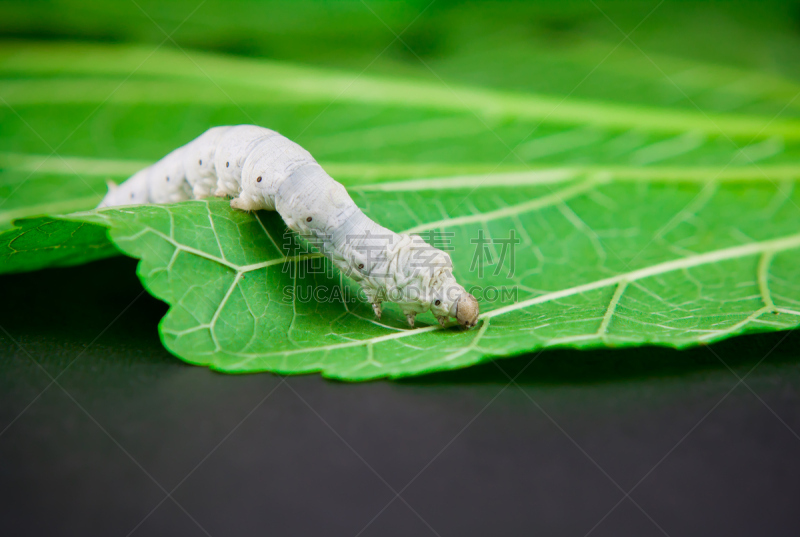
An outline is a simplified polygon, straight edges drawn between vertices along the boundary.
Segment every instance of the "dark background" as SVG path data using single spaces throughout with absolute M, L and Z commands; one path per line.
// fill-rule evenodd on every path
M 655 348 L 582 352 L 554 351 L 502 360 L 471 369 L 398 382 L 346 384 L 311 376 L 283 378 L 271 375 L 225 376 L 185 364 L 168 354 L 158 341 L 157 322 L 167 308 L 141 290 L 133 260 L 118 258 L 79 267 L 0 277 L 0 534 L 7 535 L 578 535 L 800 535 L 800 333 L 780 333 L 743 337 L 682 352 Z M 405 38 L 416 54 L 412 56 L 360 2 L 333 4 L 209 2 L 173 36 L 180 46 L 360 70 L 384 48 L 390 47 L 371 68 L 378 72 L 430 77 L 417 63 L 417 53 L 450 80 L 534 91 L 542 81 L 488 65 L 482 70 L 451 67 L 460 49 L 484 42 L 557 46 L 576 37 L 619 40 L 619 35 L 588 2 L 484 3 L 370 2 L 372 9 L 398 30 L 415 21 Z M 798 78 L 800 9 L 794 2 L 671 2 L 664 3 L 636 38 L 649 52 L 673 54 Z M 159 43 L 164 37 L 145 11 L 168 32 L 180 25 L 189 1 L 170 3 L 101 1 L 0 2 L 0 38 Z M 659 2 L 602 2 L 603 8 L 628 32 Z
M 0 339 L 0 520 L 5 535 L 141 535 L 373 535 L 584 535 L 597 525 L 590 535 L 797 535 L 800 528 L 800 436 L 800 361 L 796 358 L 800 334 L 788 332 L 737 338 L 714 346 L 682 352 L 650 348 L 588 352 L 547 352 L 408 381 L 349 384 L 327 381 L 316 375 L 282 378 L 267 374 L 228 376 L 184 364 L 162 349 L 155 328 L 166 307 L 141 290 L 132 260 L 117 258 L 80 267 L 4 277 L 0 325 L 9 332 Z M 499 368 L 518 378 L 513 385 Z M 73 315 L 78 302 L 82 316 Z

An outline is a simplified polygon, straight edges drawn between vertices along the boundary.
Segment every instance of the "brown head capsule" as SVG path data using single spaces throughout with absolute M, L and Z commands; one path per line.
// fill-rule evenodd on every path
M 456 318 L 461 325 L 465 327 L 474 327 L 477 323 L 479 316 L 479 304 L 476 298 L 469 293 L 463 293 L 456 304 Z

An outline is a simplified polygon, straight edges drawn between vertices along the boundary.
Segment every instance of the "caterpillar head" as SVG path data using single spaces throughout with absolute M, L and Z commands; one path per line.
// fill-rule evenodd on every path
M 431 310 L 433 314 L 443 322 L 448 316 L 456 319 L 461 326 L 468 328 L 476 325 L 479 317 L 479 304 L 476 298 L 468 292 L 460 285 L 453 281 L 452 285 L 445 287 L 442 293 L 437 293 L 431 305 Z
M 450 313 L 451 316 L 456 318 L 459 323 L 460 324 L 465 327 L 474 327 L 477 323 L 479 316 L 479 304 L 476 298 L 471 294 L 465 291 L 456 301 Z

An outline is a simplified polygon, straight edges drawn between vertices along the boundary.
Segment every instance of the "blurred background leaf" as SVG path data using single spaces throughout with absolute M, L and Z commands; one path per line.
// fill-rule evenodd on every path
M 458 164 L 464 172 L 506 166 L 516 169 L 549 164 L 629 163 L 632 150 L 658 141 L 637 130 L 609 145 L 615 132 L 566 132 L 564 141 L 576 146 L 550 155 L 543 147 L 516 147 L 524 142 L 570 131 L 586 102 L 611 116 L 634 106 L 688 115 L 701 123 L 724 123 L 716 114 L 775 118 L 772 125 L 800 115 L 798 69 L 799 4 L 788 2 L 474 2 L 322 2 L 182 1 L 173 2 L 47 1 L 3 2 L 0 6 L 0 34 L 6 38 L 54 42 L 33 47 L 8 41 L 3 45 L 0 125 L 0 227 L 17 217 L 90 208 L 104 191 L 106 178 L 120 179 L 215 124 L 252 122 L 272 126 L 307 147 L 322 163 L 382 163 L 383 169 L 360 167 L 354 176 L 373 179 L 402 170 L 409 176 L 443 175 L 442 163 Z M 692 134 L 685 143 L 705 146 L 658 164 L 716 164 L 727 160 L 735 146 L 723 136 L 701 141 Z M 402 106 L 412 96 L 403 91 L 381 103 L 381 85 L 356 92 L 357 85 L 389 79 L 429 89 L 438 105 L 449 103 L 450 109 Z M 767 152 L 767 163 L 797 162 L 797 149 L 776 138 L 756 149 L 760 161 Z M 455 93 L 465 88 L 484 89 L 497 98 L 481 104 Z M 538 114 L 520 114 L 516 96 L 540 103 Z M 256 57 L 257 62 L 199 54 L 197 50 Z M 110 47 L 65 45 L 64 41 L 114 44 Z M 433 164 L 425 169 L 401 167 L 410 163 Z M 560 112 L 576 109 L 566 125 Z M 512 102 L 492 110 L 508 94 Z M 306 98 L 295 98 L 302 84 Z M 738 146 L 748 142 L 733 135 Z M 369 102 L 370 90 L 379 102 Z

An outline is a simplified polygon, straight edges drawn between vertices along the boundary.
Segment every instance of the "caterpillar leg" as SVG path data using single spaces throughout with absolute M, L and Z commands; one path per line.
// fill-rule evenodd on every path
M 444 327 L 446 322 L 447 322 L 448 318 L 447 316 L 436 316 L 437 319 L 439 323 L 442 327 Z
M 220 178 L 217 185 L 214 195 L 220 197 L 230 196 L 231 198 L 239 196 L 241 189 L 238 183 L 234 181 L 227 181 Z
M 254 201 L 248 198 L 238 197 L 231 200 L 231 207 L 237 209 L 250 212 L 260 209 Z
M 382 310 L 380 302 L 373 302 L 372 304 L 373 310 L 378 320 L 380 320 L 382 315 Z
M 193 190 L 193 194 L 195 199 L 203 199 L 207 198 L 211 196 L 211 192 L 207 189 L 203 187 L 194 186 L 196 187 Z
M 408 323 L 410 327 L 414 327 L 415 323 L 415 313 L 407 313 L 406 316 Z

